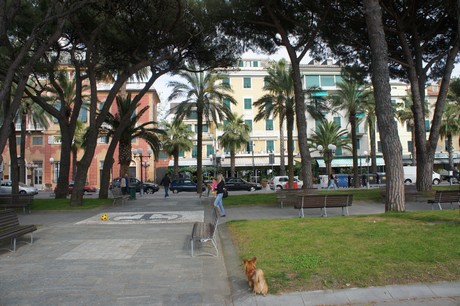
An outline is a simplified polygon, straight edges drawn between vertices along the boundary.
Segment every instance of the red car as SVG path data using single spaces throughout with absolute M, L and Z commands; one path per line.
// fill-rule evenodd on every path
M 84 188 L 84 193 L 93 193 L 97 192 L 97 188 L 96 187 L 88 186 L 90 185 L 85 185 Z M 74 186 L 74 182 L 70 182 L 69 185 L 68 189 L 68 193 L 71 194 L 73 190 Z M 57 187 L 57 185 L 54 190 L 55 194 L 56 193 Z

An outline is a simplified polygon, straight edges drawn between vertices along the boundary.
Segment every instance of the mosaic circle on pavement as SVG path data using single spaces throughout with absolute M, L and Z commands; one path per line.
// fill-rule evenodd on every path
M 173 223 L 187 223 L 202 222 L 204 219 L 204 211 L 175 211 L 173 212 L 114 212 L 100 213 L 87 219 L 78 222 L 75 224 L 86 224 L 84 225 L 93 224 L 150 224 Z M 108 219 L 104 221 L 100 219 L 103 214 L 107 215 Z

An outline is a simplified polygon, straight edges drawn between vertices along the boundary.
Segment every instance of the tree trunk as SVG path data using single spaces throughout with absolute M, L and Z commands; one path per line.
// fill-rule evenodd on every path
M 375 126 L 376 128 L 375 117 L 372 121 L 372 124 L 369 125 L 370 145 L 370 148 L 372 159 L 371 173 L 376 173 L 377 171 L 377 165 L 376 152 L 377 154 L 376 145 L 376 135 Z
M 131 141 L 130 139 L 127 141 L 120 141 L 119 144 L 119 157 L 120 171 L 119 176 L 124 178 L 127 173 L 129 176 L 129 168 L 131 163 L 132 157 L 132 150 Z
M 293 160 L 293 138 L 294 118 L 294 114 L 287 114 L 287 135 L 288 161 L 288 176 L 289 188 L 293 188 L 294 169 Z
M 57 188 L 55 194 L 55 198 L 67 198 L 68 194 L 68 189 L 70 170 L 71 148 L 72 144 L 73 134 L 69 125 L 64 122 L 60 121 L 61 137 L 61 147 L 59 165 L 59 173 L 57 178 L 55 178 L 57 182 Z
M 202 141 L 203 119 L 203 112 L 202 107 L 198 106 L 197 109 L 197 194 L 198 192 L 201 198 L 203 181 L 202 168 Z
M 313 186 L 312 164 L 310 152 L 308 148 L 307 137 L 307 122 L 305 112 L 305 102 L 301 79 L 302 79 L 300 72 L 300 65 L 298 64 L 294 49 L 286 47 L 290 56 L 293 73 L 295 100 L 296 119 L 298 134 L 298 141 L 302 165 L 301 172 L 301 177 L 303 181 L 303 188 L 312 188 Z
M 231 177 L 236 177 L 236 167 L 235 163 L 236 157 L 235 149 L 231 149 L 230 152 L 230 163 L 231 173 Z
M 175 151 L 173 155 L 174 163 L 173 178 L 178 178 L 179 176 L 179 150 Z
M 22 112 L 21 119 L 20 144 L 20 148 L 19 169 L 19 181 L 28 184 L 27 179 L 27 175 L 25 159 L 26 159 L 25 153 L 26 143 L 26 113 Z
M 351 128 L 352 148 L 353 169 L 353 173 L 354 187 L 359 189 L 361 180 L 360 181 L 358 170 L 358 163 L 357 142 L 356 121 L 356 115 L 353 111 L 349 116 L 349 120 Z
M 11 175 L 10 179 L 12 182 L 12 194 L 18 194 L 19 192 L 19 184 L 18 186 L 19 178 L 19 168 L 17 154 L 17 147 L 15 129 L 15 124 L 13 120 L 10 124 L 10 132 L 9 141 L 8 139 L 9 144 Z
M 389 83 L 388 54 L 388 49 L 383 28 L 382 19 L 382 13 L 378 0 L 364 0 L 365 14 L 371 48 L 372 74 L 372 80 L 374 88 L 374 93 L 378 126 L 380 131 L 386 131 L 386 133 L 381 133 L 382 148 L 386 165 L 387 173 L 387 178 L 385 204 L 385 211 L 405 211 L 404 185 L 403 182 L 404 178 L 402 165 L 402 149 L 398 133 L 397 125 L 394 119 L 394 111 L 391 102 L 391 89 Z M 401 158 L 394 158 L 400 156 Z

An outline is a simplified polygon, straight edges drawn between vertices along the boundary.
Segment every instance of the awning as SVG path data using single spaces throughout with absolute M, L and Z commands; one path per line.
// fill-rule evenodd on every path
M 353 158 L 351 157 L 347 157 L 345 158 L 341 157 L 339 158 L 334 158 L 331 163 L 331 167 L 353 167 Z M 366 167 L 371 165 L 371 161 L 367 162 L 365 157 L 361 157 L 359 158 L 358 159 L 358 166 L 362 167 Z M 319 168 L 325 168 L 326 166 L 324 160 L 325 159 L 320 158 L 315 159 L 317 160 Z M 376 162 L 378 167 L 379 166 L 383 166 L 385 165 L 384 160 L 382 157 L 377 157 Z

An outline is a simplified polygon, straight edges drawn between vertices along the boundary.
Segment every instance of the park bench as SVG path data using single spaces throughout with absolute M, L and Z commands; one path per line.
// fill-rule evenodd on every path
M 349 194 L 340 195 L 334 194 L 318 194 L 316 195 L 299 195 L 297 198 L 297 202 L 294 207 L 295 209 L 299 209 L 299 216 L 304 218 L 304 209 L 313 208 L 321 208 L 321 216 L 327 217 L 327 208 L 335 208 L 342 207 L 342 215 L 349 215 L 348 207 L 352 205 L 353 195 Z
M 29 233 L 31 234 L 31 244 L 33 244 L 33 232 L 37 229 L 35 225 L 20 225 L 16 211 L 11 209 L 7 209 L 9 210 L 0 211 L 0 240 L 11 239 L 12 247 L 13 245 L 12 251 L 15 252 L 16 250 L 16 239 L 19 237 Z
M 129 198 L 129 195 L 124 195 L 121 190 L 121 188 L 115 187 L 112 190 L 113 201 L 113 205 L 114 207 L 117 203 L 121 203 L 122 206 L 126 203 Z
M 0 208 L 7 209 L 13 209 L 22 208 L 25 214 L 27 209 L 28 213 L 32 212 L 31 211 L 31 207 L 33 203 L 34 195 L 26 194 L 0 194 Z
M 318 189 L 314 188 L 307 188 L 305 189 L 278 189 L 276 192 L 276 196 L 278 204 L 282 209 L 285 205 L 289 206 L 293 206 L 297 204 L 297 196 L 305 194 L 305 195 L 310 194 L 312 194 Z
M 434 206 L 436 203 L 441 211 L 442 209 L 441 203 L 450 203 L 452 209 L 454 209 L 453 204 L 456 203 L 458 204 L 460 209 L 460 191 L 454 190 L 445 190 L 443 191 L 436 191 L 436 193 L 434 199 L 431 199 L 427 201 L 432 207 L 432 211 L 434 208 Z
M 202 243 L 211 242 L 215 250 L 215 254 L 208 252 L 203 254 L 207 254 L 218 257 L 218 250 L 216 241 L 216 237 L 217 229 L 219 218 L 218 208 L 214 207 L 212 210 L 211 222 L 195 222 L 193 226 L 191 237 L 191 256 L 194 257 L 194 241 Z

